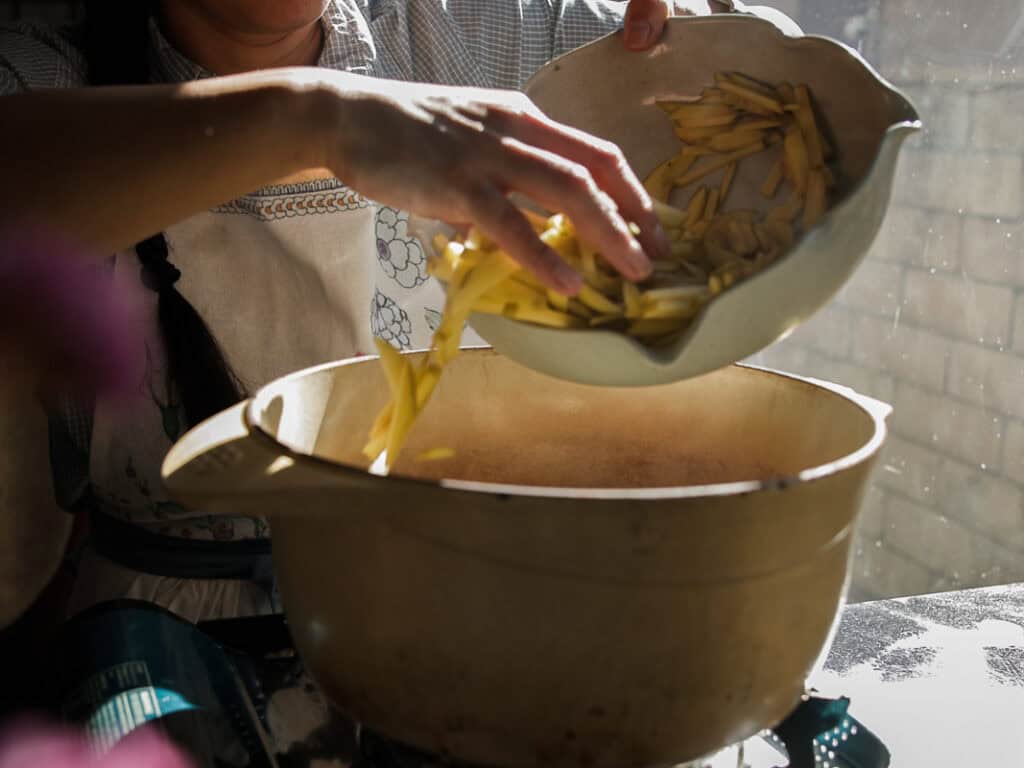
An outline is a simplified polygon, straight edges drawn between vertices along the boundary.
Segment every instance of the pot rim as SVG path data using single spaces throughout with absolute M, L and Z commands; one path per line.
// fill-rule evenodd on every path
M 365 355 L 302 369 L 274 380 L 259 389 L 244 406 L 244 418 L 251 435 L 256 439 L 269 443 L 274 450 L 296 462 L 349 476 L 361 485 L 374 480 L 384 481 L 396 487 L 405 486 L 411 489 L 438 488 L 457 492 L 478 493 L 500 496 L 574 500 L 635 501 L 659 501 L 745 495 L 761 491 L 779 490 L 824 479 L 850 469 L 871 459 L 884 444 L 888 433 L 886 420 L 892 410 L 890 405 L 859 393 L 843 385 L 750 364 L 726 366 L 790 380 L 824 390 L 856 406 L 871 419 L 874 427 L 871 437 L 857 449 L 830 462 L 805 469 L 797 473 L 764 479 L 699 485 L 634 488 L 535 486 L 452 479 L 436 480 L 399 475 L 377 476 L 355 465 L 331 460 L 298 450 L 280 441 L 260 426 L 260 411 L 266 396 L 286 382 L 328 370 L 378 361 L 378 356 Z M 463 352 L 484 353 L 499 357 L 489 346 L 463 347 Z M 402 354 L 422 354 L 427 350 L 410 350 Z

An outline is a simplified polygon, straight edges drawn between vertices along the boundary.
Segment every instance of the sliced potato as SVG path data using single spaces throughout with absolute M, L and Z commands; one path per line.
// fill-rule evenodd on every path
M 784 112 L 783 106 L 778 99 L 746 85 L 733 82 L 719 83 L 719 87 L 726 92 L 741 99 L 746 102 L 750 102 L 767 111 L 774 114 L 780 114 Z
M 818 170 L 812 170 L 809 175 L 807 194 L 803 215 L 803 227 L 805 231 L 813 227 L 825 212 L 826 206 L 826 183 L 823 174 Z
M 783 179 L 784 171 L 784 160 L 780 157 L 775 161 L 769 174 L 762 185 L 761 189 L 761 193 L 764 197 L 769 199 L 774 198 Z
M 416 456 L 415 461 L 420 462 L 429 462 L 447 460 L 456 457 L 456 452 L 453 448 L 440 447 L 430 449 L 423 451 Z
M 817 170 L 824 166 L 824 153 L 820 133 L 817 128 L 808 88 L 802 84 L 797 86 L 795 90 L 798 108 L 796 113 L 797 121 L 807 148 L 810 167 Z
M 685 174 L 697 159 L 697 154 L 687 149 L 683 149 L 679 154 L 661 164 L 648 175 L 644 182 L 644 186 L 652 198 L 666 204 L 677 179 Z
M 690 171 L 677 181 L 677 186 L 684 187 L 711 174 L 721 170 L 732 163 L 764 150 L 765 146 L 763 142 L 758 143 L 730 153 L 713 158 L 709 162 L 703 163 Z
M 786 130 L 784 145 L 784 168 L 788 179 L 801 194 L 806 194 L 810 164 L 807 149 L 800 130 L 794 126 Z
M 726 201 L 737 170 L 737 162 L 734 161 L 726 167 L 719 190 L 719 204 L 724 206 Z
M 718 209 L 721 190 L 720 188 L 715 188 L 710 191 L 705 209 L 703 213 L 702 217 L 705 222 L 710 222 L 714 217 Z
M 702 217 L 706 206 L 708 193 L 707 187 L 702 185 L 691 197 L 687 207 L 686 226 L 688 229 L 692 229 Z

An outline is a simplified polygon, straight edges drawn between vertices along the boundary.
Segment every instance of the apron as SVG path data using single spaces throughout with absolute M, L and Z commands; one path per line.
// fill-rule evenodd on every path
M 431 328 L 444 303 L 441 288 L 427 279 L 425 251 L 406 231 L 407 214 L 373 204 L 332 178 L 272 186 L 168 228 L 169 259 L 183 272 L 177 288 L 200 313 L 250 393 L 274 378 L 309 366 L 371 352 L 374 334 L 405 350 L 428 345 Z M 61 463 L 66 495 L 81 494 L 72 504 L 91 518 L 91 544 L 84 552 L 70 609 L 73 614 L 99 601 L 124 597 L 152 600 L 192 621 L 279 611 L 272 585 L 268 523 L 258 518 L 214 516 L 179 507 L 164 493 L 159 473 L 164 454 L 187 429 L 182 410 L 167 386 L 163 345 L 157 325 L 157 295 L 140 284 L 138 259 L 132 251 L 117 255 L 112 275 L 130 296 L 144 322 L 146 351 L 135 377 L 140 383 L 129 402 L 95 402 L 91 426 L 81 423 L 80 450 Z M 69 482 L 68 464 L 83 464 L 88 458 L 88 482 Z M 76 442 L 65 434 L 64 445 Z

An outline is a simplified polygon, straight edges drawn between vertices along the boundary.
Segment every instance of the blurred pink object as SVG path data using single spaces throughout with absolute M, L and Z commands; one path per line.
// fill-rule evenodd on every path
M 80 733 L 66 728 L 50 726 L 32 722 L 25 722 L 8 727 L 0 736 L 0 768 L 191 768 L 191 763 L 178 748 L 171 744 L 152 728 L 141 728 L 123 739 L 111 751 L 99 756 Z
M 106 272 L 101 261 L 62 239 L 36 232 L 0 234 L 0 289 L 4 297 L 0 304 L 0 354 L 49 386 L 62 389 L 85 387 L 106 394 L 127 394 L 132 383 L 129 379 L 141 350 L 138 320 L 129 303 Z

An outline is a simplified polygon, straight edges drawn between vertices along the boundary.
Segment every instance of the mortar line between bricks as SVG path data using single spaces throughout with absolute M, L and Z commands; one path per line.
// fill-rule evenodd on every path
M 881 548 L 887 550 L 901 559 L 905 560 L 929 573 L 931 576 L 944 577 L 945 573 L 938 571 L 933 567 L 921 561 L 912 554 L 907 552 L 897 545 L 886 543 L 884 537 L 880 540 L 883 542 Z M 870 545 L 875 546 L 874 541 Z
M 966 462 L 963 458 L 939 449 L 935 442 L 923 442 L 918 438 L 890 429 L 890 434 L 920 449 L 936 454 L 941 458 L 972 469 L 976 472 L 988 472 L 989 470 L 982 469 L 976 464 Z M 990 476 L 1003 479 L 1024 491 L 1024 484 L 1007 475 L 1002 474 L 1000 466 L 999 474 L 995 474 L 993 470 Z
M 902 500 L 920 507 L 935 511 L 937 517 L 947 517 L 953 519 L 972 534 L 977 534 L 979 538 L 990 544 L 997 553 L 1009 557 L 1020 558 L 1024 551 L 1010 548 L 998 540 L 991 537 L 991 534 L 969 522 L 969 517 L 965 517 L 958 514 L 951 514 L 944 512 L 909 495 L 902 491 L 882 486 L 886 493 L 894 498 Z M 890 510 L 887 504 L 886 513 L 886 521 L 890 519 Z M 883 539 L 887 529 L 883 528 Z
M 933 591 L 946 591 L 941 589 L 934 589 L 934 582 L 940 580 L 948 580 L 954 583 L 958 581 L 968 589 L 974 582 L 968 579 L 957 579 L 950 573 L 936 568 L 921 561 L 912 554 L 907 552 L 902 548 L 896 545 L 883 542 L 882 547 L 898 558 L 923 570 L 929 574 L 932 585 L 928 588 Z M 1012 583 L 1015 579 L 1011 577 L 1006 583 Z M 997 567 L 996 563 L 991 567 Z
M 1024 219 L 1024 215 L 1019 214 L 1013 215 L 998 215 L 982 213 L 965 209 L 961 212 L 956 209 L 918 203 L 908 200 L 892 200 L 891 209 L 905 209 L 922 212 L 953 215 L 957 216 L 990 220 L 999 219 L 1003 222 L 1014 224 L 1020 223 Z M 1024 152 L 1020 152 L 1012 154 L 1013 158 L 1023 156 Z
M 1019 90 L 1024 89 L 1024 79 L 993 81 L 989 78 L 976 80 L 967 80 L 961 79 L 957 82 L 943 80 L 911 79 L 901 81 L 882 72 L 888 81 L 899 89 L 908 88 L 921 88 L 937 90 L 953 94 L 968 93 L 989 93 L 999 90 Z M 872 65 L 878 67 L 877 62 Z
M 1010 445 L 1006 435 L 1009 431 L 1010 427 L 1010 420 L 1004 423 L 1004 432 L 1000 454 L 1000 465 L 1004 472 L 1010 465 Z M 1019 482 L 1013 478 L 1006 476 L 1007 481 L 1015 483 L 1024 487 L 1024 483 Z M 1012 420 L 1020 424 L 1020 420 Z
M 1024 360 L 1024 354 L 1021 354 L 1010 348 L 1009 344 L 999 345 L 987 342 L 983 343 L 973 340 L 969 340 L 944 333 L 932 328 L 903 319 L 902 312 L 898 327 L 905 326 L 912 330 L 924 332 L 941 340 L 995 352 Z M 876 313 L 860 310 L 844 304 L 836 306 L 858 316 L 892 321 L 893 317 L 892 313 Z M 856 362 L 851 359 L 846 362 Z M 886 373 L 893 374 L 887 371 L 880 371 Z
M 919 144 L 906 146 L 907 151 L 919 155 L 935 154 L 956 155 L 966 155 L 974 157 L 980 157 L 997 159 L 1018 158 L 1024 153 L 1016 149 L 1002 149 L 978 147 L 968 138 L 963 145 L 957 146 L 946 144 L 942 145 L 936 144 Z
M 969 147 L 973 143 L 977 102 L 977 98 L 978 91 L 967 90 L 967 103 L 966 140 Z
M 900 377 L 893 376 L 894 380 L 897 384 L 909 385 L 932 395 L 939 395 L 957 405 L 967 406 L 982 411 L 986 416 L 990 416 L 1001 421 L 1005 424 L 1005 420 L 1011 418 L 1016 419 L 1020 418 L 1008 413 L 994 409 L 987 405 L 983 405 L 965 398 L 949 391 L 937 392 L 928 389 L 913 381 Z M 1010 355 L 1016 358 L 1020 357 L 1016 355 Z
M 1013 293 L 1013 300 L 1010 307 L 1009 328 L 1007 343 L 1007 349 L 1011 350 L 1015 350 L 1016 334 L 1017 307 L 1021 292 L 1021 286 L 1014 286 Z
M 924 443 L 917 439 L 898 430 L 894 427 L 890 427 L 890 433 L 895 436 L 920 448 L 926 449 L 940 455 L 944 458 L 955 461 L 966 466 L 972 466 L 971 462 L 964 461 L 963 457 L 943 449 L 938 448 L 939 443 Z M 999 452 L 999 458 L 1002 459 L 1004 453 L 1006 425 L 1004 416 L 1000 423 Z M 998 468 L 999 476 L 1016 485 L 1021 485 L 1008 475 L 1003 474 L 1005 465 L 1001 463 Z M 975 463 L 974 466 L 981 471 L 990 471 L 988 467 L 984 470 L 980 469 L 980 464 Z M 993 467 L 991 471 L 997 469 Z
M 993 477 L 1001 478 L 1014 485 L 1024 490 L 1024 484 L 1007 475 L 1003 474 L 1003 467 L 999 468 L 998 475 L 993 468 L 982 470 L 979 465 L 965 461 L 962 457 L 939 448 L 937 443 L 926 443 L 915 437 L 890 429 L 889 433 L 917 448 L 930 451 L 945 459 L 955 462 L 963 466 L 972 468 L 976 471 L 991 473 Z
M 940 270 L 936 267 L 933 273 L 931 268 L 927 268 L 903 262 L 906 271 L 937 277 L 946 277 L 955 276 L 967 283 L 971 283 L 991 287 L 1007 288 L 1011 290 L 1020 289 L 1021 285 L 1015 282 L 997 281 L 973 276 L 962 267 L 945 270 Z M 900 263 L 898 262 L 886 262 L 890 263 Z
M 1022 152 L 1016 149 L 1011 150 L 975 147 L 968 144 L 965 152 L 958 152 L 955 148 L 951 150 L 944 150 L 938 147 L 926 146 L 907 146 L 907 153 L 920 156 L 927 155 L 964 155 L 972 157 L 1005 158 L 1021 158 Z
M 919 383 L 898 375 L 889 370 L 870 366 L 850 357 L 839 357 L 809 345 L 794 342 L 791 346 L 795 347 L 805 352 L 822 358 L 825 363 L 845 364 L 861 369 L 872 375 L 886 376 L 895 383 L 909 384 L 918 388 L 931 395 L 947 397 L 958 404 L 969 405 L 976 408 L 982 407 L 976 404 L 949 393 L 944 389 L 940 391 L 923 385 Z M 1007 414 L 998 413 L 999 417 Z M 814 375 L 812 372 L 807 375 Z

